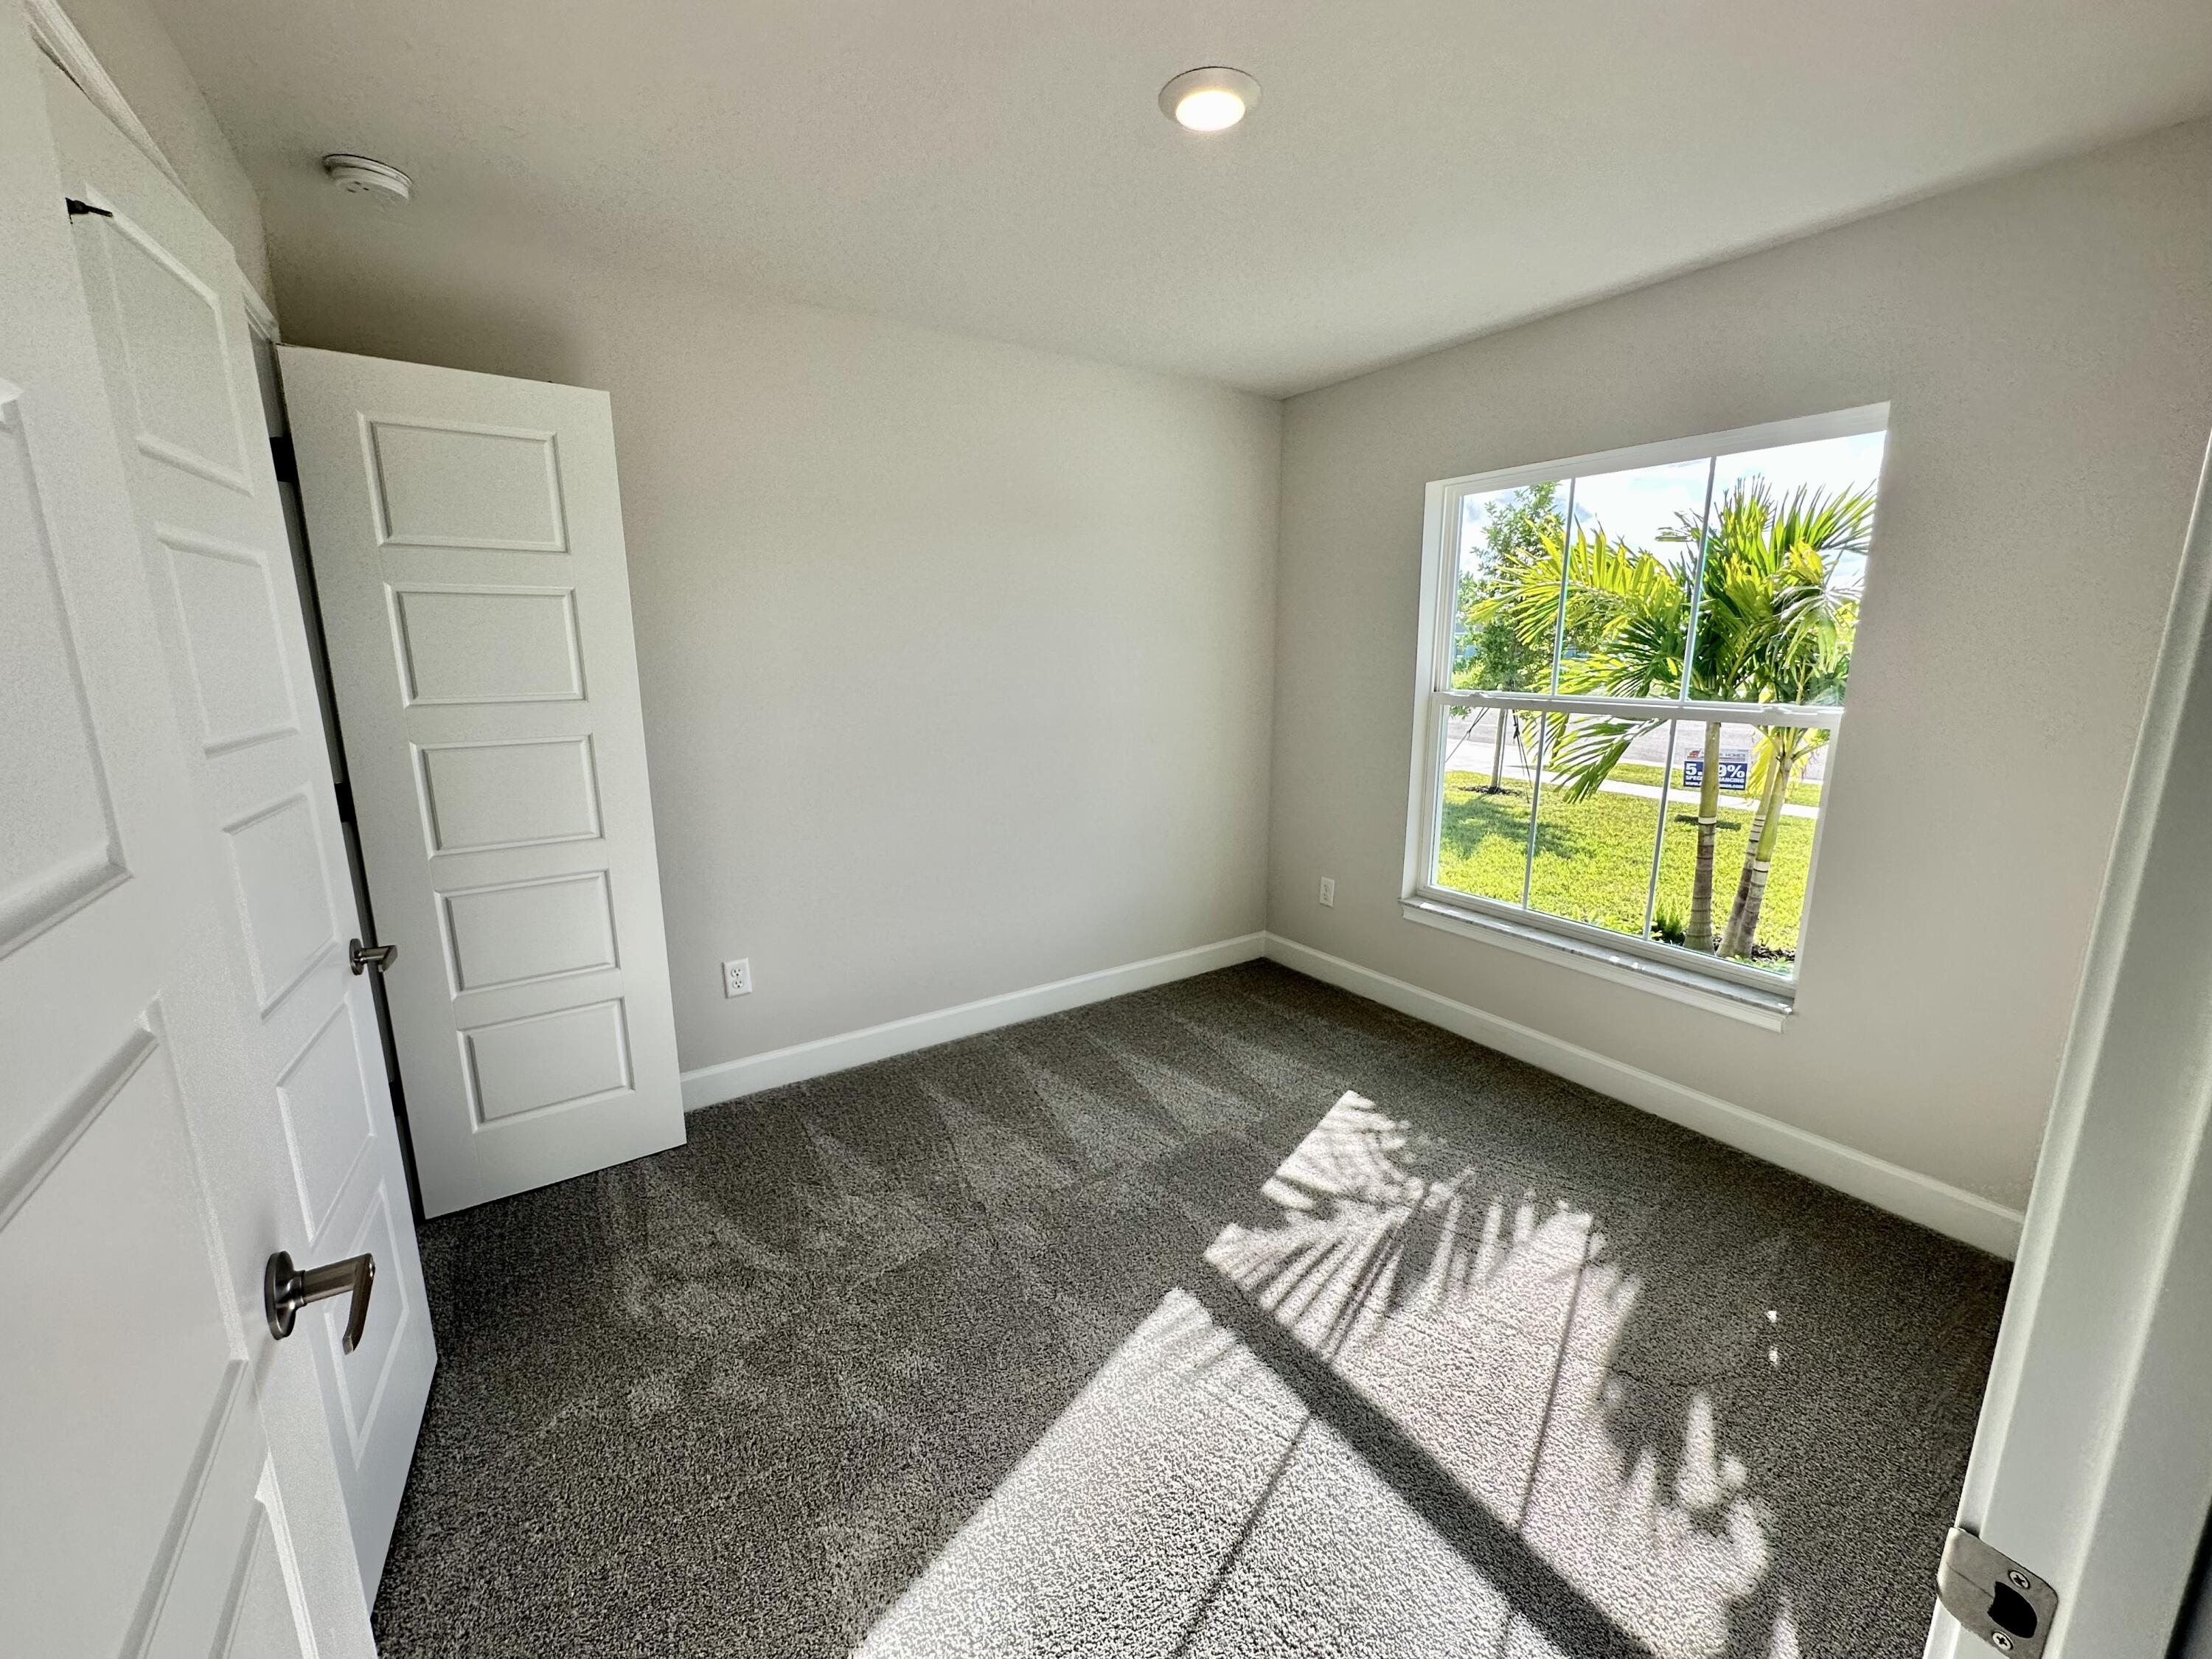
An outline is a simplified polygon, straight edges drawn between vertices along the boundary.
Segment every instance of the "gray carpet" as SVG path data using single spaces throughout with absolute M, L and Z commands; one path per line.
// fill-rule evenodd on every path
M 705 1111 L 682 1149 L 430 1224 L 422 1241 L 442 1360 L 374 1620 L 386 1659 L 429 1656 L 1667 1656 L 1917 1655 L 2008 1278 L 2004 1265 L 1498 1055 L 1260 963 Z

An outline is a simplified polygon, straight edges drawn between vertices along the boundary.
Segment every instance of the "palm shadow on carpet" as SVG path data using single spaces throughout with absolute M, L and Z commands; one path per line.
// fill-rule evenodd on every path
M 1516 1062 L 1263 962 L 1227 970 L 696 1113 L 684 1147 L 429 1224 L 422 1238 L 441 1364 L 374 1618 L 386 1659 L 467 1655 L 1294 1656 L 1705 1656 L 1917 1655 L 1929 1625 L 1934 1567 L 1955 1506 L 2008 1274 L 2003 1263 Z

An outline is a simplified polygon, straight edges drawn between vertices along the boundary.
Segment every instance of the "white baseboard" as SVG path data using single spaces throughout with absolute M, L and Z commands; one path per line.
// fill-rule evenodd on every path
M 2023 1215 L 1987 1199 L 1588 1049 L 1272 933 L 1267 936 L 1266 956 L 1288 967 L 1525 1061 L 1939 1232 L 2008 1260 L 2017 1253 Z
M 683 1073 L 683 1104 L 688 1111 L 1179 980 L 1263 956 L 1267 935 L 1255 933 Z

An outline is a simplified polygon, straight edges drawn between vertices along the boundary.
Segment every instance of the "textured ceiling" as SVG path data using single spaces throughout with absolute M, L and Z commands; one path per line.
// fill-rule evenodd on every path
M 413 174 L 423 210 L 562 236 L 604 262 L 694 268 L 794 298 L 1283 394 L 1946 186 L 2212 110 L 2212 5 L 2203 0 L 157 0 L 167 22 L 270 206 L 275 236 L 313 216 L 362 210 L 321 181 L 315 160 L 328 149 L 363 150 Z M 1265 100 L 1242 130 L 1206 139 L 1171 126 L 1154 100 L 1171 74 L 1215 61 L 1254 72 Z

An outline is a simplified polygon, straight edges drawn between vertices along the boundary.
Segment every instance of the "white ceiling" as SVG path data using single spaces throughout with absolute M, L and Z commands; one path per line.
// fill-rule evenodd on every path
M 1283 394 L 1948 185 L 2212 110 L 2212 3 L 2201 0 L 158 0 L 165 19 L 283 230 L 289 215 L 359 212 L 315 171 L 325 149 L 362 150 L 413 174 L 421 208 L 580 238 L 601 261 L 691 267 L 817 302 Z M 1159 113 L 1157 90 L 1175 72 L 1218 61 L 1255 73 L 1265 99 L 1243 129 L 1211 139 L 1182 133 Z

